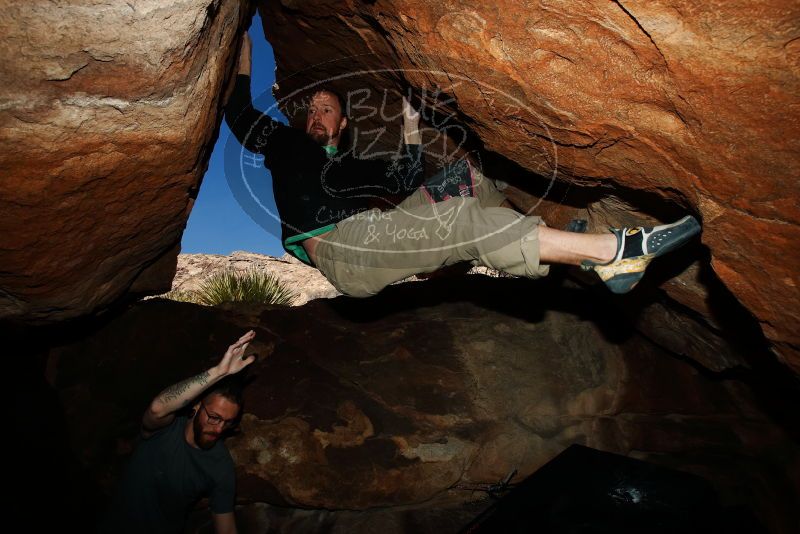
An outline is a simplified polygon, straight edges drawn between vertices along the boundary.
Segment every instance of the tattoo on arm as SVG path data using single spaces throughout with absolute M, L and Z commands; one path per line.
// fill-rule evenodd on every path
M 168 404 L 180 398 L 182 395 L 196 384 L 201 386 L 201 391 L 208 384 L 210 376 L 207 370 L 197 375 L 168 387 L 159 395 L 164 404 Z M 179 407 L 180 408 L 184 407 L 192 400 L 193 396 L 191 398 L 183 399 Z

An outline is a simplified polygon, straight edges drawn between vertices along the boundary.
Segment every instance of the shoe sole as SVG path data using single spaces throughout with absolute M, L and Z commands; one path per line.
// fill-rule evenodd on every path
M 657 250 L 648 254 L 657 257 L 676 249 L 683 245 L 696 235 L 700 233 L 701 227 L 698 221 L 693 216 L 689 215 L 671 224 L 653 228 L 653 233 L 656 233 L 656 228 L 659 228 L 658 232 L 668 231 L 668 229 L 675 229 L 680 228 L 680 231 L 675 236 L 672 241 L 669 241 L 660 246 Z M 650 239 L 656 239 L 656 236 L 652 235 L 647 238 L 648 251 L 651 247 Z
M 623 259 L 608 265 L 597 265 L 593 268 L 610 290 L 616 294 L 623 294 L 632 290 L 642 278 L 647 267 L 652 260 L 676 249 L 687 243 L 691 238 L 700 233 L 701 227 L 699 223 L 693 216 L 689 215 L 671 224 L 656 227 L 651 230 L 652 235 L 647 236 L 645 242 L 649 250 L 657 244 L 658 248 L 654 252 L 630 258 Z M 655 234 L 662 234 L 666 231 L 668 237 L 671 229 L 681 228 L 669 241 L 663 242 L 666 237 L 661 237 L 662 243 L 650 243 L 650 239 L 660 239 Z

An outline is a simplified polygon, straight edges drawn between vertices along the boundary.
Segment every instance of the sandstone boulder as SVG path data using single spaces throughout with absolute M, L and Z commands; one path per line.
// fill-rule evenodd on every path
M 260 5 L 264 29 L 276 52 L 278 96 L 290 100 L 297 91 L 325 79 L 350 92 L 360 148 L 373 151 L 398 145 L 397 123 L 386 129 L 386 119 L 397 118 L 399 95 L 411 87 L 427 95 L 428 156 L 445 156 L 448 146 L 479 150 L 491 177 L 512 182 L 530 198 L 520 206 L 539 210 L 542 196 L 554 203 L 544 215 L 559 218 L 553 211 L 585 207 L 587 191 L 595 200 L 584 213 L 597 229 L 608 223 L 634 222 L 633 211 L 662 221 L 690 211 L 704 219 L 703 243 L 710 249 L 713 272 L 754 316 L 776 352 L 796 370 L 800 370 L 800 279 L 797 267 L 800 262 L 800 213 L 796 200 L 800 194 L 800 131 L 796 117 L 800 108 L 800 5 L 788 0 L 702 3 L 670 0 L 643 3 L 595 1 L 580 4 L 561 0 L 542 2 L 420 2 L 413 0 L 349 2 L 274 0 Z M 689 281 L 663 285 L 668 292 L 714 322 L 722 311 L 711 309 L 709 290 Z M 565 194 L 554 195 L 552 180 L 572 184 Z M 294 107 L 283 106 L 291 118 Z
M 207 164 L 220 121 L 224 89 L 237 60 L 236 47 L 248 4 L 207 0 L 171 4 L 155 1 L 1 2 L 0 29 L 4 42 L 0 56 L 0 197 L 0 318 L 29 322 L 51 322 L 84 315 L 102 309 L 129 292 L 139 293 L 167 291 L 173 276 L 182 233 Z

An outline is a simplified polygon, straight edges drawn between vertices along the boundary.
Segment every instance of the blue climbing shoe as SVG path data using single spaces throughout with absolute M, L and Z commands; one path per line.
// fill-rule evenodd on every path
M 648 265 L 653 259 L 678 248 L 686 243 L 694 236 L 700 233 L 701 227 L 698 221 L 692 216 L 687 216 L 673 223 L 654 227 L 609 228 L 617 239 L 617 251 L 613 260 L 602 265 L 588 260 L 582 262 L 581 268 L 586 271 L 594 270 L 613 293 L 624 294 L 632 290 L 643 276 Z

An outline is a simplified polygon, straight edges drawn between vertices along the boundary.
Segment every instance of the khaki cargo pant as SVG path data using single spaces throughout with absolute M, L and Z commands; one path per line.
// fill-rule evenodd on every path
M 499 207 L 505 198 L 490 181 L 475 169 L 475 197 L 459 197 L 432 204 L 422 187 L 391 210 L 374 209 L 361 212 L 339 222 L 334 230 L 323 238 L 316 248 L 316 266 L 341 293 L 355 297 L 368 297 L 376 294 L 386 286 L 415 274 L 432 272 L 444 266 L 466 261 L 515 275 L 535 278 L 547 275 L 550 268 L 539 264 L 538 226 L 544 224 L 540 217 L 522 215 L 510 209 Z

